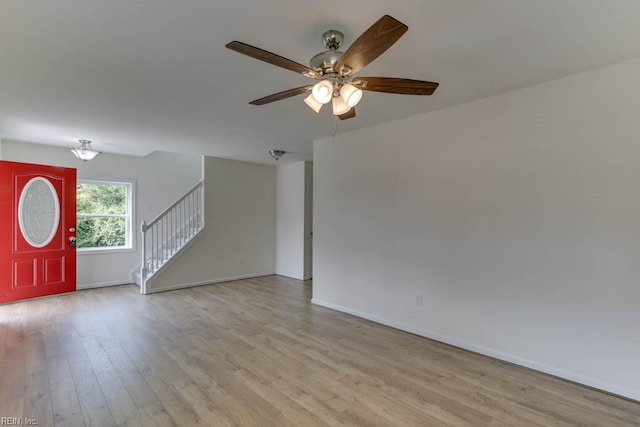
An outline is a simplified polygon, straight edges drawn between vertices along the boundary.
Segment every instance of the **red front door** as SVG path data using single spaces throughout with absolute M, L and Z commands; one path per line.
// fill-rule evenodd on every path
M 0 303 L 74 291 L 76 287 L 76 253 L 75 242 L 76 210 L 76 169 L 4 161 L 0 161 Z

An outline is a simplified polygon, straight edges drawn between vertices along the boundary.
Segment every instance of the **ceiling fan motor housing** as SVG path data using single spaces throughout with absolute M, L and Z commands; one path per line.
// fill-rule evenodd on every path
M 343 52 L 339 51 L 335 51 L 329 50 L 320 53 L 316 55 L 311 59 L 310 64 L 311 68 L 322 73 L 323 75 L 334 72 L 334 66 L 342 56 Z
M 338 49 L 342 43 L 344 39 L 344 35 L 342 32 L 335 30 L 329 30 L 323 33 L 322 38 L 323 46 L 329 50 L 334 51 Z
M 323 33 L 322 38 L 323 46 L 329 50 L 320 53 L 316 55 L 311 59 L 310 64 L 311 68 L 324 74 L 334 72 L 334 66 L 342 56 L 344 53 L 338 50 L 344 39 L 344 36 L 342 32 L 335 30 L 328 30 Z

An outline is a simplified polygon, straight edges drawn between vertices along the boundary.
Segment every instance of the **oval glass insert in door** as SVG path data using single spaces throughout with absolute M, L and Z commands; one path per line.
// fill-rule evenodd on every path
M 23 189 L 19 199 L 18 214 L 18 219 L 20 231 L 27 242 L 32 246 L 37 248 L 41 248 L 49 244 L 54 237 L 58 228 L 60 217 L 60 208 L 59 199 L 56 191 L 50 181 L 43 177 L 35 177 L 28 182 Z

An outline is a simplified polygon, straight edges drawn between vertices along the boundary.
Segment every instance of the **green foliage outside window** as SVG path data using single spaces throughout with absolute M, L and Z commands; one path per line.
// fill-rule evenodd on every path
M 76 197 L 77 209 L 77 248 L 127 247 L 128 213 L 128 188 L 127 184 L 95 183 L 80 182 L 77 187 Z

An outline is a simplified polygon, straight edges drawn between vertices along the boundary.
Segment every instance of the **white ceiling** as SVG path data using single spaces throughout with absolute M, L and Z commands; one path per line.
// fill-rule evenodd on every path
M 297 0 L 178 0 L 0 0 L 0 138 L 20 140 L 71 147 L 81 138 L 94 140 L 94 146 L 104 152 L 143 155 L 158 149 L 269 163 L 268 149 L 288 150 L 283 162 L 312 158 L 312 140 L 341 132 L 451 106 L 630 59 L 640 57 L 640 0 L 331 0 L 315 1 Z M 320 37 L 327 28 L 345 32 L 345 47 L 385 13 L 407 24 L 410 30 L 389 50 L 358 75 L 367 76 L 403 77 L 440 82 L 440 87 L 432 97 L 365 93 L 354 120 L 336 121 L 326 108 L 318 115 L 310 110 L 299 96 L 264 106 L 247 105 L 250 100 L 309 83 L 307 78 L 225 49 L 225 43 L 235 39 L 270 51 L 307 65 L 311 56 L 323 50 Z

